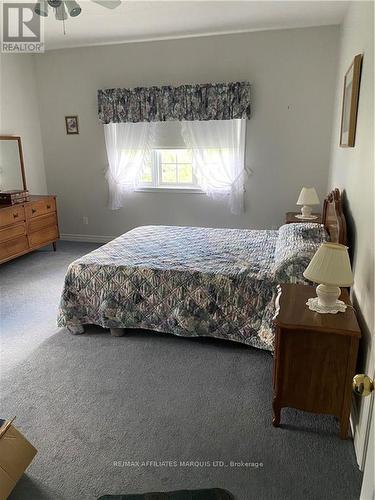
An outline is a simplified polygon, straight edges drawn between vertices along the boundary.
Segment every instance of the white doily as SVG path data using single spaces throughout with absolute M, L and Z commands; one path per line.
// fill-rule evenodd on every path
M 333 306 L 329 307 L 319 304 L 318 299 L 318 297 L 316 297 L 308 299 L 307 304 L 310 310 L 320 313 L 328 313 L 335 314 L 339 312 L 345 312 L 347 306 L 343 301 L 339 300 L 337 300 L 335 304 Z
M 318 218 L 318 216 L 310 215 L 312 216 L 305 216 L 301 214 L 298 214 L 294 216 L 296 217 L 296 218 L 304 220 L 313 220 Z

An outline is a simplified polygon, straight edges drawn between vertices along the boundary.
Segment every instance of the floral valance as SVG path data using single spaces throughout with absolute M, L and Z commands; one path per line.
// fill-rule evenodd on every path
M 105 124 L 111 123 L 134 122 L 177 121 L 248 119 L 250 115 L 250 84 L 246 82 L 233 82 L 229 83 L 215 83 L 191 85 L 151 87 L 139 87 L 131 89 L 104 89 L 98 91 L 98 107 L 99 119 Z

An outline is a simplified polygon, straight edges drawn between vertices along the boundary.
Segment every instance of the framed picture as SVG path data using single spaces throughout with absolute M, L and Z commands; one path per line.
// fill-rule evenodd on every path
M 79 134 L 78 120 L 78 116 L 66 116 L 65 119 L 66 128 L 66 132 L 68 135 L 75 134 Z
M 344 82 L 341 123 L 340 144 L 341 147 L 355 147 L 355 139 L 357 116 L 359 93 L 362 62 L 362 54 L 356 56 L 345 75 Z

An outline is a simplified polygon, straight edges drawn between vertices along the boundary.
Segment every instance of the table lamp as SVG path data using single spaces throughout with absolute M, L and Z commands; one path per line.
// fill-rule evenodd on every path
M 320 203 L 317 193 L 314 187 L 303 187 L 301 191 L 298 199 L 296 204 L 302 206 L 300 215 L 296 215 L 297 218 L 304 219 L 314 219 L 318 217 L 311 215 L 312 210 L 310 205 L 319 205 Z
M 344 245 L 333 243 L 323 243 L 316 252 L 303 274 L 306 279 L 319 284 L 316 289 L 317 297 L 311 298 L 307 301 L 308 309 L 321 313 L 330 313 L 345 312 L 347 305 L 342 301 L 338 300 L 341 293 L 340 287 L 350 287 L 353 283 L 353 277 L 348 252 L 348 248 Z

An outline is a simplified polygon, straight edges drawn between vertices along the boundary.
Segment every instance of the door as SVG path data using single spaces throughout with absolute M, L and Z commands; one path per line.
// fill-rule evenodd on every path
M 372 398 L 371 396 L 365 397 L 355 397 L 353 394 L 353 400 L 351 422 L 353 434 L 354 446 L 357 460 L 360 470 L 363 471 L 366 457 L 368 439 L 369 439 L 370 422 Z M 369 375 L 374 379 L 375 377 L 375 347 L 369 338 L 364 344 L 368 346 L 364 353 L 362 362 L 360 368 Z M 354 389 L 355 393 L 360 396 L 359 392 Z
M 373 401 L 374 397 L 372 397 L 371 407 L 370 424 L 369 438 L 368 443 L 365 462 L 363 480 L 360 498 L 360 500 L 375 500 L 375 473 L 374 450 L 374 438 L 375 440 L 374 431 L 374 411 L 373 407 L 374 403 Z
M 374 434 L 374 420 L 375 416 L 374 411 L 374 380 L 363 374 L 358 374 L 353 379 L 353 390 L 358 395 L 366 398 L 368 405 L 364 406 L 368 410 L 364 436 L 363 455 L 362 467 L 361 468 L 364 472 L 360 500 L 375 500 L 375 470 L 374 453 L 375 449 Z

